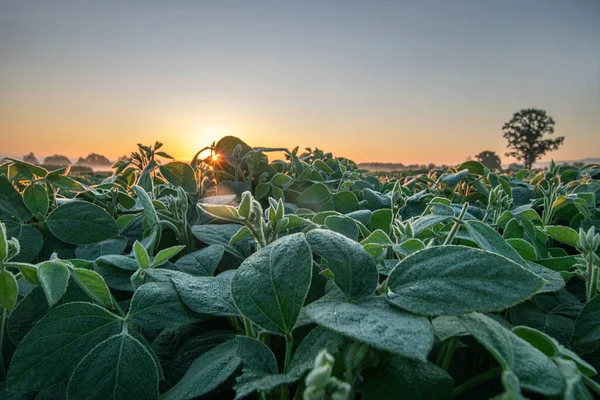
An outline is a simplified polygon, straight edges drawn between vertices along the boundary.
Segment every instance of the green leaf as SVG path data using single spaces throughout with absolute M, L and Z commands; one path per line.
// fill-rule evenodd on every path
M 17 300 L 18 294 L 18 286 L 17 281 L 13 274 L 9 270 L 0 271 L 0 306 L 6 309 L 11 310 L 15 305 Z
M 37 391 L 67 379 L 79 361 L 97 345 L 104 340 L 120 332 L 121 328 L 121 320 L 116 316 L 98 306 L 87 303 L 75 302 L 60 306 L 46 314 L 27 335 L 20 344 L 13 356 L 7 376 L 7 387 L 13 391 Z
M 521 257 L 527 261 L 536 261 L 537 255 L 534 247 L 528 242 L 522 239 L 516 238 L 506 239 L 506 242 L 518 252 Z
M 161 250 L 155 257 L 152 264 L 152 267 L 156 267 L 165 262 L 177 254 L 187 246 L 184 245 L 181 245 L 177 246 L 173 246 L 166 249 Z
M 390 306 L 382 297 L 372 297 L 351 303 L 335 299 L 326 298 L 310 304 L 306 308 L 307 316 L 318 324 L 345 336 L 368 344 L 378 349 L 388 351 L 412 359 L 425 361 L 434 341 L 433 333 L 431 325 L 426 318 L 402 311 Z
M 82 192 L 86 190 L 84 186 L 75 180 L 67 176 L 50 173 L 45 179 L 45 181 L 58 188 L 70 191 Z
M 223 383 L 237 370 L 241 363 L 241 359 L 237 355 L 237 340 L 231 340 L 222 344 L 203 354 L 194 361 L 187 371 L 184 377 L 174 386 L 167 392 L 161 396 L 161 400 L 190 400 L 204 395 L 212 391 L 218 387 Z
M 184 304 L 196 313 L 220 316 L 239 316 L 240 314 L 233 301 L 230 288 L 232 276 L 231 274 L 220 275 L 216 277 L 208 276 L 196 277 L 185 274 L 174 274 L 171 279 Z
M 162 328 L 183 326 L 199 322 L 202 318 L 189 309 L 182 301 L 175 288 L 171 282 L 152 282 L 140 286 L 135 292 L 131 302 L 128 318 L 132 323 L 145 327 L 152 328 Z
M 101 275 L 91 270 L 76 268 L 73 271 L 73 277 L 75 281 L 93 300 L 106 307 L 111 308 L 114 306 L 109 288 Z
M 23 195 L 23 199 L 26 206 L 34 215 L 40 215 L 45 216 L 48 211 L 49 207 L 49 201 L 47 192 L 45 186 L 38 184 L 31 184 L 24 189 Z
M 357 225 L 355 221 L 351 218 L 344 216 L 333 215 L 325 218 L 325 224 L 329 229 L 333 231 L 341 234 L 354 241 L 358 241 L 359 230 Z
M 261 183 L 259 184 L 258 184 L 255 190 L 255 198 L 256 200 L 260 200 L 264 198 L 268 194 L 271 187 L 271 185 L 267 183 Z
M 22 197 L 5 175 L 0 175 L 0 212 L 3 212 L 15 218 L 20 222 L 24 222 L 28 220 L 32 217 L 32 213 L 28 209 L 23 201 Z
M 212 276 L 223 256 L 225 249 L 223 245 L 218 244 L 214 244 L 199 250 L 183 256 L 176 261 L 175 264 L 180 270 L 194 276 Z
M 58 302 L 66 292 L 70 275 L 69 269 L 61 262 L 55 261 L 47 261 L 38 265 L 37 270 L 37 277 L 45 293 L 49 306 L 52 306 Z
M 195 225 L 190 228 L 194 236 L 199 240 L 207 244 L 212 245 L 219 244 L 224 246 L 224 250 L 243 260 L 246 258 L 244 247 L 240 241 L 234 245 L 229 245 L 230 239 L 238 232 L 242 225 L 236 224 L 221 224 L 217 225 L 210 224 L 206 225 Z
M 286 175 L 282 173 L 277 173 L 271 178 L 270 182 L 272 185 L 279 186 L 283 186 L 289 183 L 294 179 L 288 175 Z
M 321 183 L 316 183 L 309 187 L 300 194 L 297 199 L 298 202 L 303 204 L 310 205 L 319 205 L 327 201 L 331 197 L 331 193 L 328 187 Z
M 551 312 L 547 313 L 532 303 L 526 302 L 511 308 L 510 313 L 512 323 L 516 325 L 525 325 L 536 329 L 551 336 L 561 343 L 567 345 L 570 341 L 573 334 L 574 324 L 573 320 L 562 315 L 556 314 Z
M 445 400 L 449 399 L 453 388 L 453 379 L 447 372 L 430 362 L 424 362 L 409 360 L 401 357 L 397 357 L 384 363 L 377 368 L 363 371 L 364 382 L 359 385 L 359 390 L 365 400 L 375 400 L 396 398 L 400 393 L 404 398 L 411 399 Z
M 236 378 L 237 383 L 234 388 L 236 392 L 236 399 L 241 399 L 258 390 L 269 391 L 279 385 L 294 380 L 282 375 L 277 375 L 278 371 L 277 361 L 272 351 L 264 344 L 258 340 L 247 337 L 236 336 L 237 346 L 237 355 L 242 361 L 244 366 L 242 375 Z M 271 382 L 274 384 L 266 384 Z
M 151 228 L 155 226 L 159 223 L 158 215 L 154 207 L 150 198 L 147 193 L 142 187 L 138 186 L 134 186 L 133 190 L 134 189 L 141 204 L 144 210 L 144 214 L 145 218 L 148 223 L 149 227 Z
M 150 258 L 148 253 L 142 244 L 138 241 L 136 241 L 133 246 L 133 250 L 136 261 L 140 269 L 144 269 L 148 267 L 149 265 Z
M 87 202 L 79 201 L 73 201 L 62 205 L 55 209 L 47 218 L 47 225 L 50 230 L 56 237 L 65 242 L 73 244 L 87 244 L 100 242 L 111 238 L 118 235 L 119 231 L 115 221 L 105 210 L 98 206 Z
M 563 226 L 545 226 L 544 230 L 548 235 L 554 239 L 569 245 L 575 247 L 579 245 L 579 236 L 577 232 L 573 229 L 569 227 Z
M 466 169 L 452 174 L 445 174 L 441 176 L 442 181 L 452 188 L 456 186 L 460 181 L 466 178 L 470 170 Z
M 359 205 L 358 200 L 356 196 L 353 192 L 339 192 L 333 195 L 333 199 L 336 210 L 344 214 L 345 214 L 359 210 Z
M 506 258 L 496 254 L 461 246 L 442 246 L 428 248 L 413 254 L 401 261 L 390 274 L 388 281 L 388 298 L 394 305 L 412 312 L 429 315 L 453 315 L 476 311 L 494 311 L 506 308 L 525 300 L 542 288 L 544 283 L 542 279 Z
M 67 394 L 69 399 L 95 400 L 112 399 L 145 399 L 150 400 L 159 398 L 159 373 L 153 357 L 140 342 L 128 334 L 119 334 L 111 337 L 99 344 L 90 352 L 83 359 L 76 367 L 68 383 Z
M 472 313 L 460 317 L 461 323 L 474 337 L 477 341 L 483 345 L 500 364 L 503 369 L 512 371 L 518 378 L 521 386 L 526 389 L 546 395 L 557 395 L 561 393 L 564 387 L 564 381 L 557 366 L 545 355 L 539 350 L 510 331 L 494 320 L 480 313 Z
M 379 278 L 375 262 L 367 252 L 363 249 L 361 245 L 338 233 L 325 230 L 315 229 L 307 233 L 306 238 L 312 251 L 327 260 L 327 267 L 333 272 L 336 285 L 345 293 L 348 300 L 358 299 L 369 296 L 373 294 L 378 283 Z
M 526 268 L 526 263 L 517 251 L 505 241 L 497 231 L 489 226 L 477 220 L 467 220 L 464 224 L 473 240 L 478 244 L 481 249 L 501 255 Z
M 20 160 L 7 157 L 6 159 L 11 161 L 15 164 L 23 167 L 29 170 L 38 177 L 43 178 L 48 174 L 48 171 L 44 168 L 37 165 Z
M 312 272 L 312 255 L 303 234 L 293 234 L 284 237 L 261 249 L 243 261 L 234 276 L 231 285 L 231 291 L 235 305 L 241 313 L 257 325 L 272 333 L 286 335 L 290 333 L 294 326 L 309 290 Z
M 197 188 L 197 184 L 193 168 L 189 164 L 181 162 L 172 162 L 158 167 L 161 173 L 167 181 L 175 186 L 182 187 L 187 193 L 196 193 Z
M 600 296 L 596 296 L 585 305 L 579 314 L 575 322 L 575 325 L 573 341 L 577 343 L 586 343 L 595 341 L 600 339 Z
M 199 208 L 203 211 L 212 216 L 228 221 L 236 222 L 237 221 L 243 221 L 244 219 L 239 213 L 237 208 L 233 206 L 229 205 L 218 205 L 212 204 L 198 203 Z
M 101 256 L 110 255 L 120 255 L 126 249 L 128 240 L 123 236 L 118 236 L 113 238 L 96 243 L 84 245 L 80 245 L 75 249 L 75 253 L 78 259 L 89 260 L 94 260 Z
M 11 261 L 16 262 L 31 262 L 37 257 L 43 246 L 44 242 L 44 237 L 38 229 L 30 225 L 24 225 L 14 222 L 5 222 L 7 237 L 10 238 L 16 238 L 20 244 L 20 253 L 12 258 Z

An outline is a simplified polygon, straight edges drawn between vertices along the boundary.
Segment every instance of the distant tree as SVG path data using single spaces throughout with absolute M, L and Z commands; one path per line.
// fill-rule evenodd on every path
M 437 166 L 433 163 L 429 163 L 427 167 L 427 169 L 432 170 L 430 169 L 435 169 L 436 167 Z
M 524 166 L 520 164 L 516 163 L 512 163 L 508 165 L 508 170 L 513 170 L 513 171 L 522 169 Z
M 515 157 L 518 161 L 523 161 L 524 165 L 527 169 L 531 169 L 533 163 L 547 152 L 558 149 L 564 142 L 564 137 L 558 137 L 554 139 L 544 139 L 544 136 L 553 134 L 555 122 L 544 110 L 532 108 L 527 109 L 523 109 L 515 113 L 510 121 L 504 124 L 503 129 L 503 137 L 509 141 L 507 147 L 514 150 L 505 154 L 506 156 Z
M 495 152 L 486 150 L 479 153 L 475 155 L 475 158 L 486 167 L 491 170 L 501 170 L 501 161 L 499 157 Z
M 43 162 L 43 164 L 48 165 L 60 166 L 64 166 L 72 164 L 69 158 L 63 155 L 54 154 L 54 155 L 45 158 Z
M 108 166 L 112 164 L 110 160 L 108 160 L 105 156 L 98 154 L 94 153 L 90 153 L 86 158 L 80 157 L 77 162 L 76 164 L 78 165 L 97 166 Z
M 39 164 L 39 162 L 33 152 L 30 152 L 23 157 L 23 161 L 33 164 Z

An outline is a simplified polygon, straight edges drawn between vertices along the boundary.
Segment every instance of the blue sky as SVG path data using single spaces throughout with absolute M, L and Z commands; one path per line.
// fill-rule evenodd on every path
M 507 162 L 501 127 L 519 108 L 543 107 L 557 121 L 556 134 L 566 136 L 564 146 L 544 158 L 573 159 L 600 155 L 600 2 L 595 0 L 553 1 L 532 0 L 438 1 L 31 1 L 4 0 L 0 7 L 0 152 L 13 155 L 62 153 L 73 158 L 94 151 L 113 157 L 132 151 L 137 142 L 165 141 L 165 148 L 181 158 L 190 157 L 195 151 L 224 134 L 238 135 L 254 146 L 316 146 L 359 161 L 378 161 L 456 163 L 483 150 L 494 150 Z

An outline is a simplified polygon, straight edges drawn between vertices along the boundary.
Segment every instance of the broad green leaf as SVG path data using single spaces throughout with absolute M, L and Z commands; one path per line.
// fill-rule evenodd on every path
M 21 222 L 25 222 L 31 218 L 32 214 L 26 206 L 21 196 L 6 176 L 0 174 L 0 212 L 3 212 L 15 218 Z
M 49 205 L 48 193 L 47 192 L 45 186 L 38 184 L 31 184 L 24 189 L 23 195 L 23 199 L 28 209 L 35 215 L 40 215 L 45 216 L 48 211 Z
M 436 336 L 441 342 L 449 338 L 457 336 L 464 336 L 469 334 L 460 322 L 457 316 L 447 316 L 443 315 L 437 317 L 432 320 L 432 325 Z
M 20 250 L 19 254 L 13 257 L 10 261 L 19 262 L 31 262 L 36 258 L 42 249 L 44 244 L 44 237 L 38 229 L 30 225 L 24 225 L 14 222 L 5 222 L 7 236 L 10 238 L 16 238 L 20 244 Z
M 336 354 L 343 345 L 346 340 L 342 335 L 325 328 L 317 326 L 308 333 L 299 345 L 295 351 L 290 364 L 290 368 L 288 375 L 295 378 L 300 378 L 307 371 L 313 368 L 315 359 L 319 352 L 324 349 L 328 351 L 332 355 Z
M 585 343 L 594 341 L 600 339 L 600 296 L 596 296 L 586 304 L 581 311 L 575 322 L 575 325 L 573 341 L 579 343 Z
M 339 192 L 333 195 L 333 199 L 336 210 L 344 214 L 350 213 L 359 210 L 359 206 L 357 196 L 352 192 Z M 368 218 L 366 222 L 368 224 Z
M 175 186 L 182 187 L 187 193 L 196 193 L 197 188 L 197 184 L 193 168 L 189 164 L 181 162 L 172 162 L 158 167 L 161 173 L 167 181 Z
M 358 227 L 355 221 L 351 218 L 344 216 L 333 215 L 325 218 L 325 224 L 329 229 L 333 231 L 341 234 L 354 241 L 358 241 L 359 231 Z
M 241 359 L 237 355 L 237 340 L 231 340 L 222 344 L 203 354 L 194 361 L 187 371 L 184 377 L 174 386 L 167 392 L 161 396 L 161 400 L 190 400 L 204 395 L 212 391 L 218 387 L 223 383 L 237 370 L 241 363 Z
M 271 189 L 271 185 L 267 183 L 262 183 L 258 184 L 255 190 L 255 198 L 256 200 L 260 200 L 264 198 L 268 194 L 270 189 Z
M 147 222 L 150 227 L 153 227 L 157 225 L 159 220 L 157 213 L 154 207 L 150 198 L 147 193 L 143 188 L 139 186 L 135 186 L 134 189 L 141 204 L 144 210 L 144 215 Z
M 201 321 L 202 318 L 187 307 L 182 301 L 174 286 L 171 282 L 151 282 L 141 286 L 136 290 L 131 302 L 128 318 L 132 323 L 145 327 L 152 328 L 163 328 L 181 326 L 192 324 Z
M 153 357 L 140 342 L 128 334 L 119 334 L 111 337 L 99 344 L 90 352 L 83 359 L 74 370 L 68 384 L 67 395 L 70 400 L 139 399 L 145 399 L 150 400 L 159 398 L 159 373 Z
M 307 233 L 306 238 L 312 251 L 327 260 L 327 268 L 333 272 L 336 285 L 345 293 L 348 300 L 358 299 L 369 296 L 373 294 L 378 283 L 379 276 L 374 261 L 368 253 L 363 249 L 361 245 L 338 233 L 325 230 L 315 229 Z
M 328 187 L 321 183 L 317 183 L 312 185 L 301 193 L 298 197 L 298 202 L 309 205 L 318 205 L 323 203 L 327 201 L 331 197 L 331 193 Z
M 384 208 L 386 209 L 379 209 L 372 212 L 369 222 L 372 228 L 376 230 L 378 229 L 388 233 L 390 232 L 391 225 L 392 219 L 392 213 L 391 209 Z
M 526 268 L 526 263 L 517 251 L 504 240 L 501 235 L 488 225 L 476 220 L 467 220 L 464 224 L 474 241 L 478 244 L 481 249 L 501 255 Z
M 77 258 L 85 260 L 94 260 L 101 256 L 110 255 L 119 255 L 123 253 L 127 246 L 127 238 L 123 236 L 119 236 L 96 243 L 84 245 L 80 245 L 74 250 Z
M 0 306 L 6 309 L 11 310 L 15 305 L 17 300 L 18 294 L 18 286 L 17 281 L 13 274 L 9 270 L 0 271 Z
M 474 337 L 477 341 L 483 345 L 500 364 L 503 369 L 512 371 L 518 378 L 521 386 L 526 389 L 545 395 L 557 395 L 561 393 L 564 387 L 564 381 L 557 366 L 545 355 L 539 350 L 510 331 L 494 320 L 479 313 L 471 313 L 459 317 L 463 325 Z
M 184 274 L 174 274 L 171 279 L 184 304 L 196 313 L 219 316 L 238 316 L 240 314 L 233 301 L 230 288 L 232 276 L 231 274 L 216 277 L 208 276 L 203 276 L 197 277 Z
M 194 276 L 212 276 L 223 256 L 225 249 L 223 245 L 215 244 L 183 256 L 176 261 L 175 264 L 180 270 Z
M 312 270 L 312 258 L 310 249 L 303 234 L 293 234 L 279 239 L 270 245 L 261 249 L 242 262 L 232 280 L 231 291 L 235 305 L 243 315 L 262 328 L 273 333 L 286 335 L 290 333 L 294 326 L 307 295 L 311 280 Z
M 112 308 L 113 306 L 112 296 L 108 287 L 102 276 L 95 272 L 94 271 L 81 268 L 75 268 L 73 271 L 73 277 L 76 283 L 94 300 L 105 307 Z
M 47 221 L 48 228 L 56 237 L 65 242 L 75 244 L 87 244 L 100 242 L 111 238 L 118 235 L 119 231 L 115 221 L 105 210 L 98 206 L 87 202 L 79 201 L 73 201 L 62 205 L 57 208 L 48 216 Z
M 561 356 L 562 357 L 571 360 L 577 364 L 579 370 L 584 374 L 588 376 L 593 376 L 597 374 L 597 372 L 595 368 L 572 351 L 559 344 L 554 338 L 538 330 L 529 327 L 521 326 L 516 326 L 511 331 L 524 340 L 528 342 L 541 351 L 549 357 Z
M 461 246 L 442 246 L 428 248 L 413 254 L 401 261 L 390 274 L 388 281 L 388 299 L 396 306 L 416 313 L 428 315 L 453 315 L 476 311 L 494 311 L 504 309 L 527 299 L 541 289 L 544 283 L 542 279 L 506 258 L 496 254 Z
M 464 162 L 456 168 L 459 171 L 466 169 L 467 169 L 469 173 L 475 174 L 478 175 L 483 175 L 484 173 L 484 165 L 477 161 L 473 160 L 469 160 L 469 161 Z
M 64 190 L 81 192 L 85 191 L 85 187 L 80 183 L 73 179 L 67 176 L 50 173 L 44 180 L 54 186 Z
M 229 205 L 222 205 L 208 204 L 198 203 L 199 208 L 210 215 L 227 221 L 232 221 L 234 222 L 239 221 L 243 221 L 244 219 L 239 213 L 237 208 L 233 206 Z
M 27 335 L 20 344 L 13 357 L 7 374 L 7 384 L 9 389 L 15 391 L 37 391 L 67 379 L 80 360 L 102 341 L 116 334 L 121 331 L 121 320 L 116 316 L 98 306 L 89 303 L 75 302 L 60 306 L 46 314 Z
M 391 201 L 389 197 L 385 196 L 380 193 L 368 188 L 364 188 L 362 191 L 363 198 L 367 203 L 368 208 L 373 211 L 380 209 L 387 208 L 391 208 Z
M 396 398 L 401 393 L 403 398 L 412 399 L 443 400 L 449 399 L 453 388 L 453 379 L 448 373 L 431 362 L 415 361 L 397 357 L 383 363 L 378 368 L 365 370 L 362 374 L 365 381 L 357 388 L 362 395 L 362 399 L 369 400 L 375 400 Z
M 449 174 L 445 174 L 441 176 L 442 181 L 452 188 L 457 185 L 460 181 L 466 178 L 470 170 L 466 169 L 465 170 L 461 170 L 460 172 Z
M 58 302 L 66 292 L 70 275 L 70 271 L 63 263 L 56 261 L 46 261 L 38 265 L 37 270 L 37 277 L 46 296 L 49 306 L 52 306 Z
M 277 173 L 271 178 L 270 183 L 277 186 L 283 186 L 289 183 L 294 179 L 288 175 L 286 175 L 282 173 Z
M 246 397 L 257 390 L 268 391 L 282 384 L 294 382 L 294 379 L 283 375 L 277 375 L 278 371 L 277 361 L 274 354 L 266 345 L 259 341 L 251 338 L 238 336 L 236 337 L 237 345 L 237 356 L 242 360 L 243 366 L 243 370 L 242 374 L 236 378 L 236 384 L 234 388 L 236 392 L 236 399 L 240 399 Z
M 575 247 L 579 245 L 579 236 L 576 230 L 569 227 L 563 226 L 545 226 L 544 229 L 547 234 L 554 239 L 569 245 Z
M 526 302 L 511 308 L 510 313 L 512 323 L 516 325 L 522 325 L 531 327 L 551 336 L 561 343 L 567 345 L 570 341 L 573 334 L 574 324 L 573 320 L 565 316 L 553 313 L 547 313 L 530 302 Z
M 238 232 L 242 225 L 236 224 L 220 224 L 218 225 L 209 224 L 205 225 L 195 225 L 190 228 L 194 236 L 199 240 L 209 245 L 219 244 L 224 246 L 224 250 L 243 260 L 246 256 L 242 242 L 239 242 L 234 245 L 229 245 L 230 239 Z
M 168 260 L 177 254 L 187 246 L 184 245 L 180 245 L 178 246 L 174 246 L 161 250 L 155 257 L 153 261 L 152 266 L 155 267 L 160 265 Z
M 43 178 L 47 176 L 48 172 L 46 169 L 37 165 L 20 160 L 12 158 L 7 157 L 6 159 L 11 161 L 16 165 L 17 165 L 21 166 L 29 170 L 38 177 Z
M 353 339 L 370 345 L 376 348 L 394 353 L 410 359 L 425 361 L 434 341 L 433 333 L 431 325 L 426 318 L 405 312 L 390 306 L 384 298 L 372 297 L 351 303 L 335 299 L 323 299 L 306 306 L 306 315 L 319 325 Z
M 147 251 L 142 244 L 138 241 L 136 241 L 133 246 L 133 250 L 134 256 L 138 265 L 140 269 L 144 269 L 148 267 L 149 265 L 150 259 L 149 255 Z
M 537 255 L 534 247 L 528 242 L 522 239 L 516 238 L 506 239 L 506 242 L 518 252 L 521 257 L 527 261 L 536 261 Z

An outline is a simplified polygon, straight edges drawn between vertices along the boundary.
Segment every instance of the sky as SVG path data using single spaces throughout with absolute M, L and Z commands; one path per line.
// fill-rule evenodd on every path
M 190 159 L 196 151 L 227 134 L 238 136 L 252 146 L 315 147 L 358 161 L 457 164 L 485 149 L 497 152 L 505 163 L 513 160 L 503 155 L 507 150 L 501 127 L 520 108 L 536 107 L 546 110 L 556 121 L 556 134 L 565 136 L 564 146 L 541 159 L 569 160 L 600 156 L 600 1 L 596 0 L 437 0 L 383 0 L 182 1 L 0 0 L 0 155 L 21 156 L 31 151 L 40 156 L 58 153 L 74 158 L 96 152 L 113 159 L 136 149 L 136 143 L 165 142 L 164 150 L 181 159 Z

